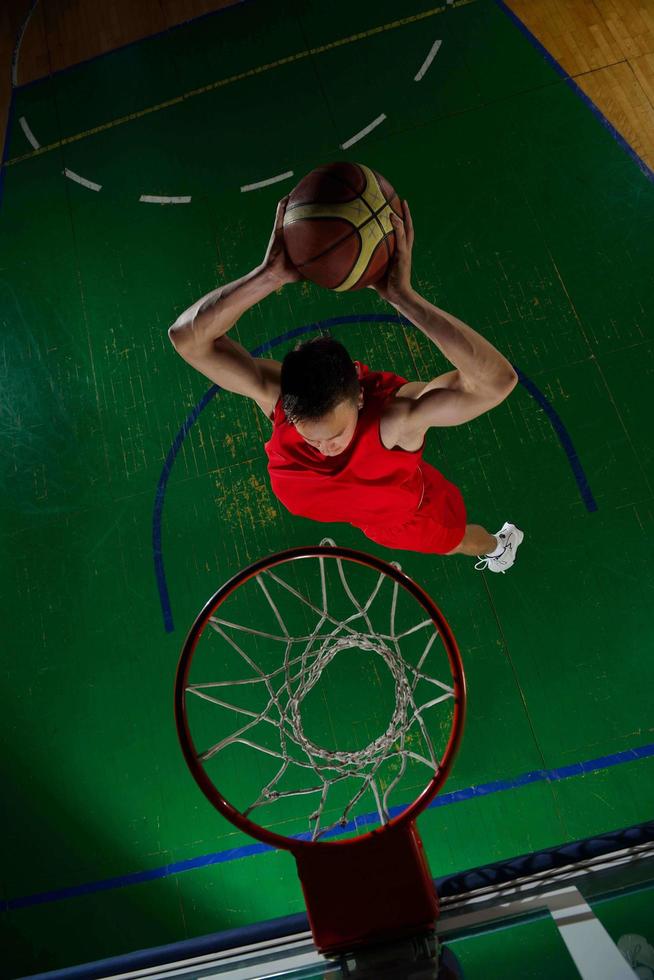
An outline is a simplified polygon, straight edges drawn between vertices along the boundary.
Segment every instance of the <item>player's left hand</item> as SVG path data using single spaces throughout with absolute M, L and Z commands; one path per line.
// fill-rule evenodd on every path
M 402 200 L 403 220 L 391 211 L 391 220 L 395 234 L 396 248 L 393 256 L 383 277 L 375 283 L 368 287 L 373 289 L 393 306 L 400 301 L 411 289 L 411 257 L 414 238 L 414 232 L 412 220 L 408 203 Z

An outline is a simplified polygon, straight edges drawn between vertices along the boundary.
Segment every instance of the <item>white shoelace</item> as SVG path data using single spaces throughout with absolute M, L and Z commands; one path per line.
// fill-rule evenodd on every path
M 499 560 L 503 556 L 506 551 L 506 544 L 502 552 L 498 555 L 491 555 L 477 556 L 479 560 L 478 560 L 474 566 L 476 570 L 484 570 L 488 568 L 490 562 Z

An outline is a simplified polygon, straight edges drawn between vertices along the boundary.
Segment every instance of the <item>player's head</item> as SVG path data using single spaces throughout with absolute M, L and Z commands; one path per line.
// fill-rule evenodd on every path
M 326 335 L 301 344 L 283 359 L 281 375 L 282 408 L 288 420 L 293 423 L 301 436 L 324 455 L 330 456 L 337 455 L 345 449 L 353 437 L 362 400 L 362 394 L 355 366 L 343 345 Z

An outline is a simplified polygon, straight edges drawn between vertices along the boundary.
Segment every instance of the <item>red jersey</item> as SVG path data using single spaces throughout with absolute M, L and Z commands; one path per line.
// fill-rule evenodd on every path
M 385 404 L 407 380 L 390 372 L 373 372 L 365 365 L 355 362 L 364 397 L 353 438 L 345 450 L 336 456 L 325 456 L 305 441 L 286 418 L 279 398 L 274 411 L 272 437 L 265 445 L 272 488 L 278 498 L 291 513 L 322 522 L 346 522 L 358 527 L 372 540 L 390 547 L 429 552 L 445 553 L 459 545 L 465 530 L 465 510 L 460 492 L 435 469 L 422 460 L 423 447 L 412 452 L 396 447 L 388 450 L 381 441 L 380 420 Z

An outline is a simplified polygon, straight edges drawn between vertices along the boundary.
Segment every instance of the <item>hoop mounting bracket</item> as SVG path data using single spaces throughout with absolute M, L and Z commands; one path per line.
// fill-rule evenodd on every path
M 423 845 L 415 823 L 386 826 L 363 838 L 335 847 L 323 843 L 294 853 L 303 890 L 315 944 L 322 954 L 332 956 L 345 954 L 361 946 L 393 941 L 415 933 L 432 929 L 438 916 L 438 901 Z

